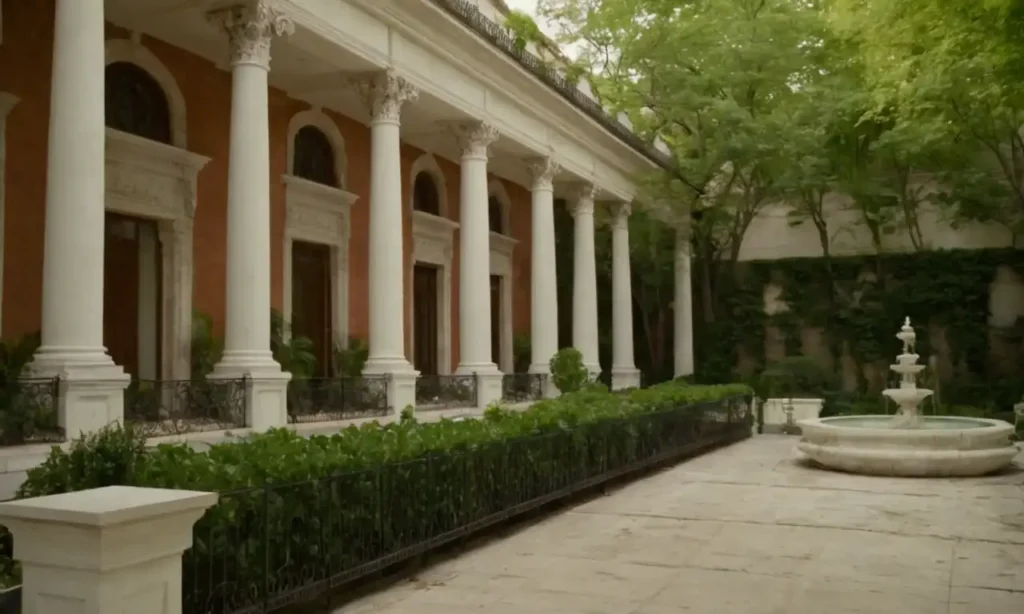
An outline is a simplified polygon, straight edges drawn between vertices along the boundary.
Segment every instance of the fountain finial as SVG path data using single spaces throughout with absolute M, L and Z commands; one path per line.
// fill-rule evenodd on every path
M 911 325 L 911 321 L 909 317 L 905 317 L 904 323 L 896 337 L 903 342 L 903 355 L 909 355 L 914 354 L 916 342 L 916 333 L 914 329 Z

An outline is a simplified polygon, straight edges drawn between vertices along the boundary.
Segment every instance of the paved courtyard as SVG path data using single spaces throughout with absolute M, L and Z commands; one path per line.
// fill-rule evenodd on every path
M 554 516 L 429 569 L 391 588 L 337 610 L 342 614 L 462 614 L 475 611 L 493 614 L 846 614 L 1018 614 L 1024 612 L 1024 472 L 972 480 L 921 480 L 870 478 L 813 470 L 794 461 L 795 438 L 761 436 L 685 463 Z

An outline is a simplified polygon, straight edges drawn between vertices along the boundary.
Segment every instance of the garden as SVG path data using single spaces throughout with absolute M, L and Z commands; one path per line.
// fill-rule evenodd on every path
M 184 560 L 185 613 L 269 612 L 319 595 L 509 519 L 609 481 L 748 437 L 751 433 L 750 390 L 746 385 L 695 386 L 679 380 L 647 388 L 613 393 L 566 370 L 560 384 L 577 390 L 517 412 L 493 405 L 480 420 L 418 422 L 409 410 L 396 423 L 355 425 L 333 435 L 304 438 L 282 428 L 240 442 L 219 444 L 202 453 L 182 444 L 147 448 L 145 432 L 130 425 L 113 427 L 72 442 L 67 451 L 55 446 L 46 462 L 31 471 L 17 496 L 30 497 L 114 485 L 219 491 L 222 499 L 195 526 L 195 543 Z M 7 584 L 17 583 L 18 568 L 10 559 L 10 536 L 6 534 L 3 564 Z

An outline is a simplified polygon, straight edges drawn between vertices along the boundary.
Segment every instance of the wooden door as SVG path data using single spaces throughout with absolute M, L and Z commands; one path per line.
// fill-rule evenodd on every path
M 490 305 L 492 360 L 500 369 L 502 352 L 501 341 L 501 313 L 502 309 L 501 298 L 502 277 L 497 275 L 490 275 L 490 284 L 491 300 Z
M 332 374 L 333 344 L 332 315 L 332 298 L 330 272 L 330 247 L 326 245 L 295 241 L 292 244 L 292 313 L 291 330 L 293 337 L 306 337 L 312 342 L 316 365 L 315 376 L 328 377 Z
M 130 217 L 107 212 L 105 219 L 104 262 L 104 323 L 103 340 L 109 354 L 115 363 L 122 366 L 132 377 L 138 375 L 139 287 L 139 272 L 140 268 L 138 230 L 138 221 Z
M 438 316 L 439 312 L 438 299 L 438 278 L 440 270 L 438 267 L 424 264 L 415 264 L 413 276 L 413 349 L 414 353 L 413 360 L 415 368 L 423 375 L 438 375 Z

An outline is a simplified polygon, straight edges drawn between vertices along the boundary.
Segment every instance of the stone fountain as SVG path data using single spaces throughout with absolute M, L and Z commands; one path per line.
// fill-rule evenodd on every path
M 896 416 L 880 415 L 842 416 L 798 421 L 803 434 L 798 449 L 816 463 L 828 468 L 863 474 L 914 477 L 975 476 L 991 473 L 1009 465 L 1019 451 L 1011 439 L 1015 426 L 1000 420 L 946 416 L 922 416 L 919 405 L 934 391 L 917 387 L 916 378 L 926 366 L 917 364 L 919 357 L 915 351 L 916 334 L 908 317 L 896 337 L 903 343 L 903 351 L 889 368 L 900 376 L 899 386 L 882 392 L 899 406 Z

